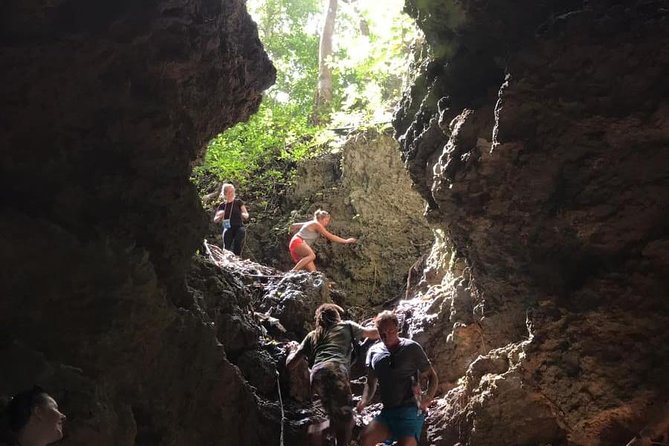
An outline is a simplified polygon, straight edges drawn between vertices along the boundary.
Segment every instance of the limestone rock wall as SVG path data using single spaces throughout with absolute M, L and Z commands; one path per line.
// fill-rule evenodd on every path
M 2 99 L 0 126 L 0 260 L 0 394 L 7 394 L 37 382 L 49 387 L 69 416 L 66 444 L 172 444 L 259 444 L 263 433 L 251 427 L 258 418 L 255 401 L 237 369 L 229 363 L 212 327 L 193 308 L 193 297 L 184 286 L 184 272 L 204 230 L 205 219 L 189 178 L 190 166 L 212 135 L 249 116 L 258 106 L 262 91 L 274 81 L 274 70 L 257 37 L 257 31 L 242 1 L 180 0 L 82 2 L 66 0 L 28 2 L 9 0 L 0 4 L 0 95 Z
M 359 239 L 355 245 L 343 245 L 325 241 L 322 237 L 314 244 L 318 269 L 337 284 L 347 295 L 346 305 L 369 307 L 404 296 L 407 276 L 412 266 L 430 246 L 434 236 L 424 217 L 425 202 L 412 187 L 399 155 L 397 143 L 392 137 L 370 130 L 352 136 L 337 153 L 329 154 L 302 162 L 298 167 L 294 186 L 286 192 L 285 215 L 271 230 L 262 222 L 249 230 L 248 245 L 256 260 L 287 271 L 293 266 L 287 247 L 291 236 L 288 231 L 289 223 L 310 220 L 315 210 L 321 208 L 331 212 L 332 220 L 328 230 L 344 238 L 353 237 Z
M 429 204 L 428 220 L 444 234 L 443 247 L 436 249 L 415 292 L 428 302 L 407 304 L 408 332 L 425 344 L 439 368 L 444 390 L 452 389 L 432 416 L 428 442 L 437 445 L 625 444 L 669 397 L 667 380 L 669 304 L 666 298 L 669 255 L 667 240 L 669 189 L 669 93 L 665 79 L 669 66 L 668 10 L 664 1 L 514 2 L 503 1 L 408 2 L 407 8 L 425 31 L 432 54 L 396 116 L 395 127 L 413 182 Z

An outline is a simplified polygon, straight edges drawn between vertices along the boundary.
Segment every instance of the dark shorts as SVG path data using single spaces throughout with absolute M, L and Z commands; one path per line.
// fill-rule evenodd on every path
M 352 397 L 349 380 L 349 375 L 347 367 L 343 363 L 336 361 L 325 361 L 314 366 L 311 373 L 311 385 L 313 394 L 317 394 L 320 398 L 322 406 L 332 422 L 348 422 L 353 419 L 352 406 Z
M 414 437 L 418 441 L 420 438 L 425 418 L 424 413 L 417 408 L 416 405 L 410 405 L 408 406 L 403 406 L 387 409 L 384 408 L 375 420 L 388 428 L 392 436 L 392 440 L 397 440 L 404 437 Z

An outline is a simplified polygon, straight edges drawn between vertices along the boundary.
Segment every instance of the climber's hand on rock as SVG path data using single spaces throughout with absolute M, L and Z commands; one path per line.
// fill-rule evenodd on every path
M 420 403 L 420 408 L 422 411 L 426 411 L 431 404 L 432 404 L 434 400 L 430 398 L 424 398 Z
M 362 413 L 366 405 L 364 401 L 362 400 L 360 400 L 356 406 L 356 409 L 358 413 Z

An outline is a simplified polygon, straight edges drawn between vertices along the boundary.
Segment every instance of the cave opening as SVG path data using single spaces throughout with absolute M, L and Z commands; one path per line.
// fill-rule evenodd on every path
M 249 215 L 243 222 L 245 236 L 241 256 L 286 271 L 293 267 L 287 248 L 289 238 L 285 230 L 292 222 L 310 220 L 314 211 L 321 208 L 332 212 L 333 233 L 350 232 L 347 221 L 352 220 L 356 236 L 364 235 L 364 226 L 376 226 L 381 218 L 373 214 L 395 209 L 399 216 L 383 227 L 390 234 L 402 231 L 402 225 L 414 226 L 417 230 L 403 241 L 397 236 L 384 243 L 404 247 L 400 260 L 390 255 L 379 257 L 376 246 L 353 250 L 368 266 L 346 266 L 345 252 L 334 247 L 319 255 L 318 263 L 325 271 L 334 270 L 334 282 L 353 284 L 353 274 L 360 283 L 354 301 L 363 305 L 362 294 L 380 292 L 385 296 L 373 299 L 376 303 L 397 298 L 405 293 L 407 272 L 430 242 L 429 231 L 422 217 L 422 199 L 412 192 L 410 183 L 405 180 L 398 150 L 392 146 L 390 121 L 401 95 L 427 55 L 424 39 L 413 20 L 403 13 L 403 2 L 396 0 L 380 5 L 354 1 L 328 2 L 309 0 L 294 1 L 248 1 L 247 6 L 258 29 L 259 37 L 277 70 L 276 83 L 265 92 L 258 110 L 253 116 L 218 135 L 208 143 L 205 155 L 195 167 L 192 179 L 200 193 L 206 211 L 213 217 L 223 197 L 222 184 L 233 183 Z M 384 201 L 392 191 L 386 180 L 391 179 L 406 189 L 411 205 L 407 207 Z M 229 243 L 224 242 L 221 227 L 211 223 L 205 239 L 232 250 L 232 231 L 228 231 Z M 370 159 L 362 158 L 354 152 L 372 149 L 382 145 L 382 152 Z M 375 164 L 379 167 L 356 175 L 358 163 Z M 372 230 L 373 245 L 380 243 L 379 230 Z M 391 271 L 396 277 L 387 282 Z M 318 96 L 328 99 L 319 104 Z M 358 205 L 363 199 L 368 205 Z
M 319 64 L 320 36 L 317 18 L 324 16 L 324 4 L 308 1 L 152 0 L 147 2 L 5 1 L 0 4 L 0 441 L 15 445 L 17 432 L 10 432 L 5 402 L 36 383 L 45 388 L 68 418 L 62 428 L 66 444 L 276 444 L 283 431 L 286 445 L 304 444 L 310 405 L 309 380 L 285 372 L 289 341 L 299 340 L 314 327 L 314 310 L 322 302 L 338 302 L 359 322 L 387 307 L 402 316 L 402 334 L 422 345 L 441 382 L 419 444 L 606 446 L 667 441 L 669 67 L 667 9 L 661 1 L 455 2 L 407 0 L 405 7 L 423 34 L 415 41 L 402 20 L 383 24 L 374 19 L 391 13 L 390 5 L 340 0 L 332 32 L 343 31 L 343 44 L 321 59 L 331 68 L 332 95 L 316 93 L 319 78 L 328 86 L 326 70 Z M 219 195 L 221 181 L 232 181 L 248 205 L 250 233 L 240 262 L 219 250 L 223 258 L 211 260 L 202 245 L 202 234 L 218 235 L 220 228 L 211 225 L 212 203 L 203 197 Z M 320 206 L 331 212 L 333 233 L 357 239 L 357 244 L 324 243 L 315 248 L 321 272 L 285 274 L 293 266 L 287 247 L 289 224 L 308 218 Z M 334 150 L 322 150 L 326 140 L 348 139 Z M 373 411 L 356 418 L 358 429 L 369 422 Z M 264 10 L 254 21 L 246 6 Z M 207 165 L 228 169 L 224 173 L 207 171 Z M 380 8 L 362 21 L 365 8 Z M 363 381 L 352 382 L 357 399 Z M 388 57 L 418 53 L 418 59 Z M 389 41 L 373 33 L 380 27 Z

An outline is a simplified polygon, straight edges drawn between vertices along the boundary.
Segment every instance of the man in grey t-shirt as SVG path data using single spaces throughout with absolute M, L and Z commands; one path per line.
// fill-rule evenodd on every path
M 376 317 L 376 324 L 382 343 L 377 343 L 368 351 L 366 364 L 368 368 L 367 379 L 362 398 L 356 408 L 360 413 L 371 400 L 378 384 L 383 405 L 382 411 L 363 432 L 360 439 L 360 446 L 372 446 L 390 439 L 398 440 L 398 446 L 416 446 L 421 433 L 424 420 L 424 412 L 431 403 L 437 390 L 438 380 L 436 373 L 420 345 L 414 341 L 399 337 L 399 322 L 395 314 L 385 310 Z M 421 397 L 420 378 L 427 378 L 429 384 L 425 395 Z

